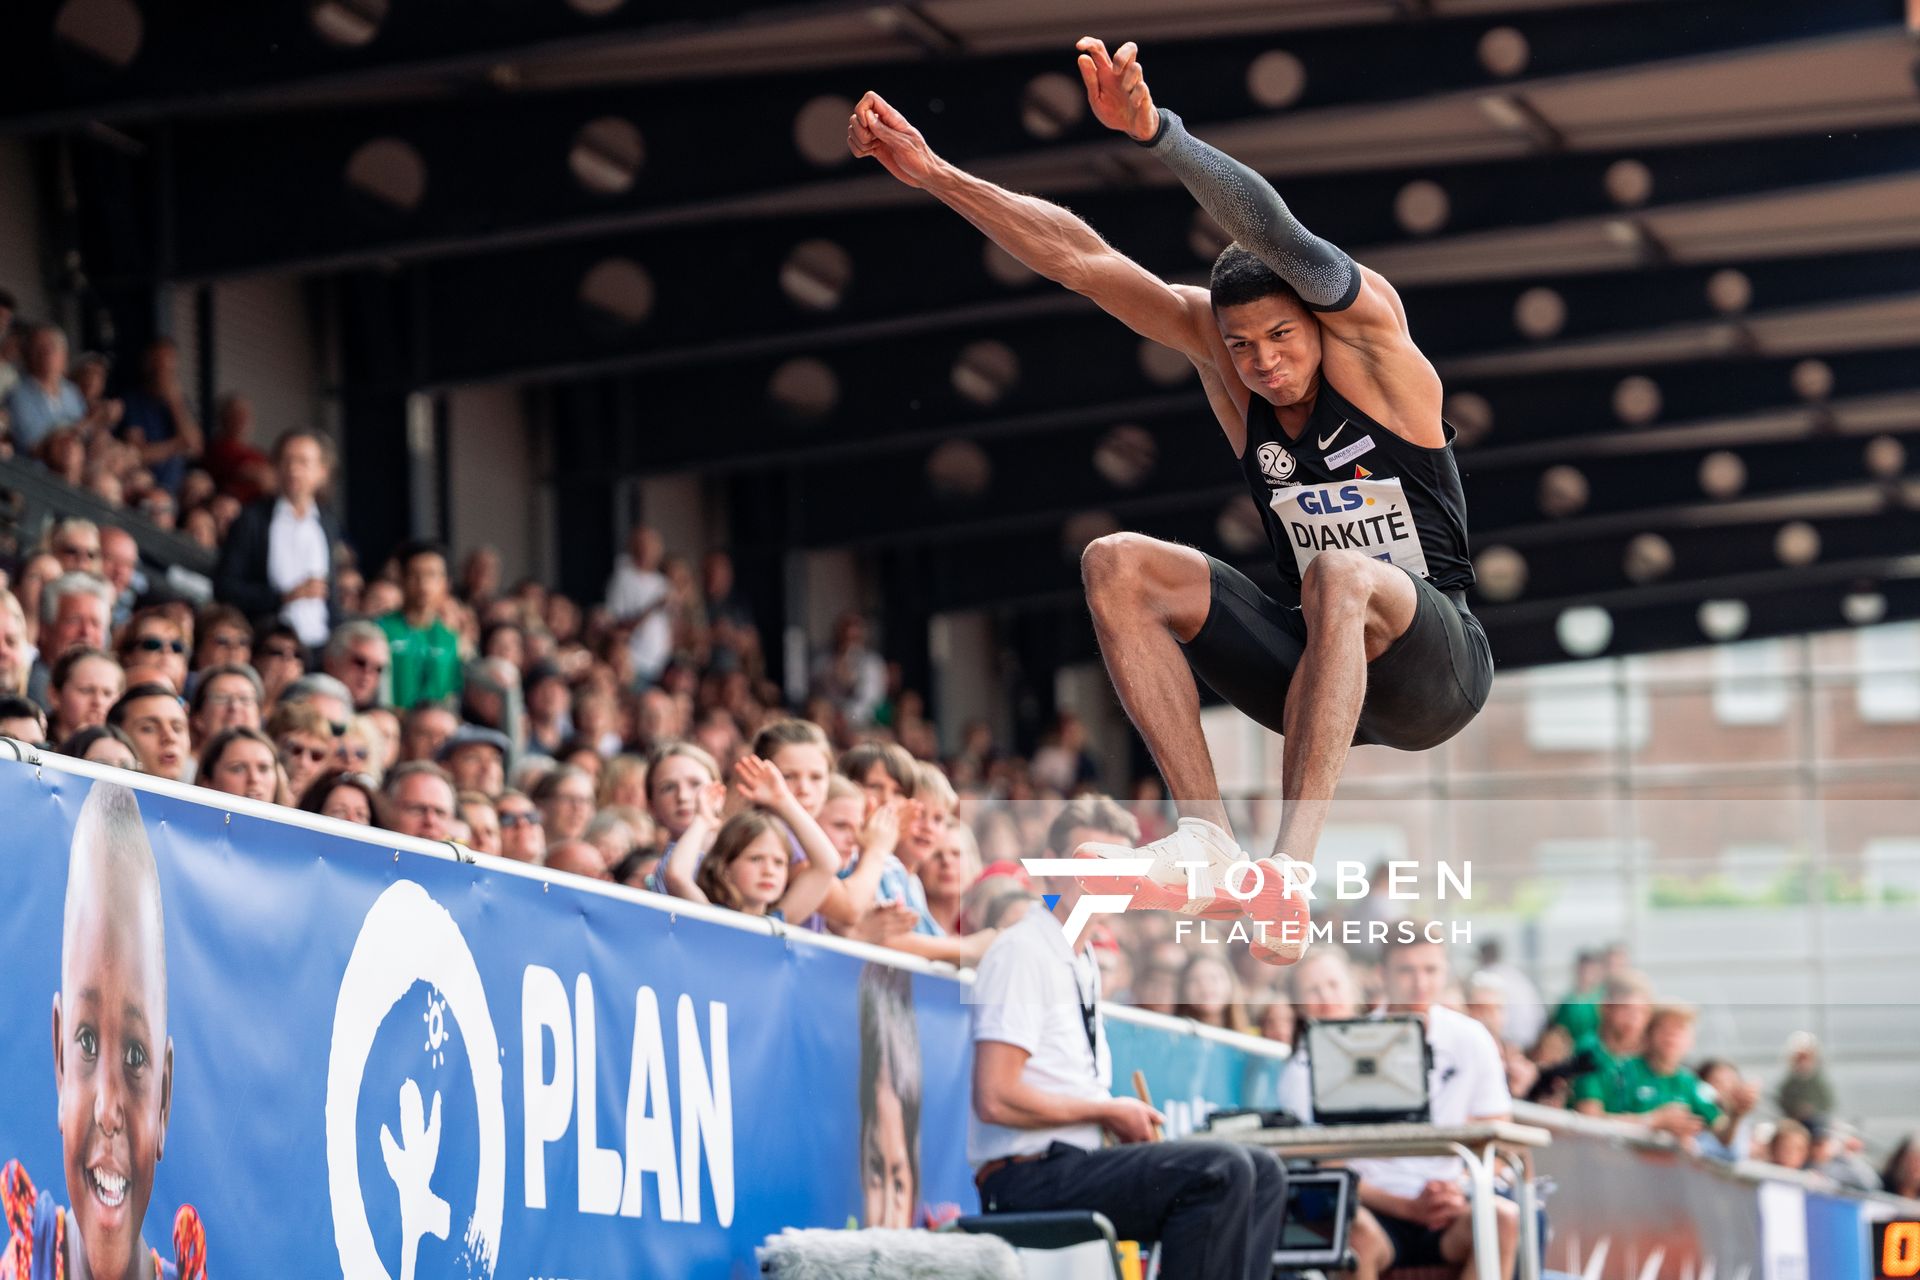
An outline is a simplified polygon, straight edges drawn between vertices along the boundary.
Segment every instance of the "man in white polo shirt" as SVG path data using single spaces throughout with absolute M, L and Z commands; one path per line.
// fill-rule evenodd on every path
M 973 1112 L 967 1145 L 984 1209 L 990 1213 L 1077 1209 L 1103 1212 L 1122 1238 L 1160 1242 L 1164 1276 L 1268 1280 L 1287 1201 L 1284 1167 L 1272 1153 L 1220 1141 L 1149 1142 L 1161 1114 L 1135 1098 L 1111 1096 L 1111 1063 L 1098 1006 L 1099 972 L 1086 944 L 1072 950 L 1062 927 L 1082 893 L 1077 882 L 1056 881 L 1063 891 L 1051 912 L 1036 906 L 998 936 L 980 963 L 971 993 L 974 1052 Z M 1060 857 L 1089 842 L 1132 845 L 1139 839 L 1136 821 L 1110 798 L 1083 797 L 1069 803 L 1048 833 L 1049 856 Z M 1102 1147 L 1105 1133 L 1122 1145 Z
M 1446 946 L 1426 939 L 1429 930 L 1416 926 L 1395 932 L 1382 957 L 1382 975 L 1388 1004 L 1373 1012 L 1421 1016 L 1432 1053 L 1429 1093 L 1431 1121 L 1440 1127 L 1511 1118 L 1511 1100 L 1499 1048 L 1483 1024 L 1438 1002 L 1450 976 Z M 1346 1162 L 1360 1177 L 1360 1200 L 1376 1219 L 1392 1251 L 1376 1258 L 1374 1227 L 1356 1222 L 1354 1243 L 1366 1273 L 1397 1266 L 1459 1265 L 1469 1275 L 1473 1257 L 1471 1218 L 1461 1162 L 1455 1157 L 1358 1158 Z M 1309 1122 L 1312 1117 L 1307 1055 L 1296 1051 L 1281 1078 L 1281 1107 Z M 1496 1203 L 1501 1277 L 1513 1274 L 1518 1220 L 1515 1204 L 1503 1198 Z

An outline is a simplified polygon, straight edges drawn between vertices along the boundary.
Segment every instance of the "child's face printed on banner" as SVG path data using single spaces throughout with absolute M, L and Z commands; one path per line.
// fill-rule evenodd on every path
M 916 1189 L 914 1185 L 902 1104 L 889 1070 L 883 1068 L 876 1077 L 873 1122 L 862 1135 L 861 1149 L 864 1220 L 866 1227 L 911 1228 Z
M 805 743 L 789 743 L 781 746 L 773 752 L 770 761 L 781 774 L 798 802 L 809 815 L 818 817 L 826 800 L 831 763 L 826 751 L 816 745 Z
M 769 909 L 778 903 L 785 890 L 788 874 L 789 854 L 786 842 L 780 830 L 768 830 L 755 837 L 727 866 L 723 873 L 746 909 L 757 913 Z
M 58 1110 L 69 1202 L 89 1273 L 100 1280 L 137 1276 L 141 1227 L 151 1193 L 155 1164 L 161 1157 L 170 1104 L 173 1047 L 168 1036 L 162 923 L 156 878 L 128 872 L 131 859 L 114 858 L 95 841 L 73 858 L 71 875 L 85 879 L 68 890 L 83 893 L 63 957 L 62 991 L 54 998 L 53 1024 Z M 100 828 L 83 824 L 81 837 Z

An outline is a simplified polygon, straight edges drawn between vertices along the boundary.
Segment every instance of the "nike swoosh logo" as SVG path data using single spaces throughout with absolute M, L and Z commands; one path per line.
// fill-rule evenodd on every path
M 1331 433 L 1327 437 L 1317 439 L 1318 448 L 1324 452 L 1339 436 L 1349 423 L 1344 419 L 1341 424 Z

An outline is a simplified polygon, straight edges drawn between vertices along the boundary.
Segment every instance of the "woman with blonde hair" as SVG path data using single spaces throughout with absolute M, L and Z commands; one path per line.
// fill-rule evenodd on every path
M 1191 957 L 1180 974 L 1174 1015 L 1189 1018 L 1204 1025 L 1245 1034 L 1254 1033 L 1254 1024 L 1246 1009 L 1239 981 L 1232 968 L 1219 956 L 1203 953 Z

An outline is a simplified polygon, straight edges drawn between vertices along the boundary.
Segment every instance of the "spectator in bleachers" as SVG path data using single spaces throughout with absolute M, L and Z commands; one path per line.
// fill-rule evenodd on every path
M 390 692 L 396 706 L 412 707 L 424 701 L 442 702 L 460 693 L 463 657 L 461 637 L 447 622 L 452 610 L 447 553 L 437 544 L 416 541 L 401 548 L 394 558 L 402 573 L 402 607 L 378 618 L 378 626 L 386 635 L 390 648 Z
M 284 433 L 273 447 L 278 496 L 261 498 L 242 509 L 226 534 L 215 574 L 216 595 L 257 621 L 275 619 L 290 626 L 302 647 L 312 651 L 324 644 L 340 608 L 335 579 L 335 561 L 342 534 L 321 499 L 330 480 L 333 462 L 330 443 L 317 432 L 297 430 Z
M 1312 1020 L 1337 1020 L 1358 1017 L 1361 1012 L 1361 988 L 1345 949 L 1328 943 L 1311 948 L 1287 975 L 1289 994 L 1302 1024 Z
M 142 384 L 124 398 L 121 436 L 138 448 L 140 463 L 151 472 L 155 484 L 169 495 L 179 492 L 190 462 L 202 456 L 204 442 L 200 425 L 180 381 L 178 347 L 170 338 L 160 337 L 151 342 L 142 357 Z
M 926 897 L 928 913 L 946 935 L 962 934 L 962 909 L 964 896 L 981 875 L 982 865 L 977 843 L 971 830 L 963 823 L 955 821 L 949 824 L 929 855 L 924 859 L 918 873 Z
M 404 718 L 401 736 L 401 760 L 434 760 L 441 747 L 458 731 L 459 721 L 456 715 L 445 706 L 435 703 L 423 703 L 412 708 Z
M 435 760 L 448 770 L 459 790 L 476 792 L 485 797 L 497 796 L 506 789 L 506 767 L 511 745 L 506 736 L 497 730 L 463 723 L 435 754 Z
M 273 743 L 287 777 L 290 794 L 303 796 L 315 780 L 334 767 L 336 736 L 327 717 L 312 704 L 296 701 L 283 703 L 276 708 L 268 722 L 266 731 Z
M 585 771 L 571 765 L 563 764 L 543 777 L 530 795 L 539 810 L 547 844 L 550 848 L 564 842 L 583 839 L 595 812 L 593 780 Z
M 1549 1022 L 1564 1031 L 1568 1044 L 1578 1045 L 1599 1032 L 1601 987 L 1606 977 L 1604 958 L 1602 952 L 1582 950 L 1576 957 L 1572 989 L 1553 1010 Z
M 370 779 L 363 775 L 345 770 L 331 770 L 317 777 L 300 796 L 300 809 L 358 825 L 372 826 L 378 806 L 378 797 Z
M 125 685 L 122 667 L 111 656 L 98 649 L 80 648 L 70 650 L 54 664 L 49 684 L 52 701 L 51 729 L 55 740 L 63 740 L 84 729 L 106 723 L 108 712 L 121 695 Z
M 378 780 L 385 774 L 385 742 L 377 723 L 364 715 L 353 715 L 348 718 L 346 732 L 336 737 L 334 764 L 338 767 L 366 773 Z
M 1703 1132 L 1696 1137 L 1696 1150 L 1702 1155 L 1731 1162 L 1748 1158 L 1757 1121 L 1756 1109 L 1760 1095 L 1758 1085 L 1744 1079 L 1732 1064 L 1722 1059 L 1709 1059 L 1701 1062 L 1697 1073 L 1716 1101 L 1738 1117 L 1730 1133 Z
M 522 686 L 527 714 L 526 743 L 528 750 L 552 756 L 573 735 L 571 690 L 557 667 L 543 661 L 526 669 Z
M 1605 1111 L 1607 1099 L 1617 1095 L 1620 1088 L 1619 1077 L 1625 1063 L 1644 1051 L 1652 990 L 1639 975 L 1628 973 L 1605 979 L 1599 998 L 1605 1003 L 1598 1004 L 1598 1030 L 1569 1046 L 1572 1057 L 1581 1060 L 1583 1068 L 1572 1076 L 1571 1095 L 1575 1109 L 1594 1115 Z
M 117 657 L 131 682 L 156 680 L 167 684 L 179 693 L 186 693 L 189 645 L 188 639 L 178 622 L 165 608 L 151 606 L 137 612 L 120 635 Z
M 19 601 L 10 591 L 0 588 L 0 694 L 25 696 L 33 668 L 33 654 L 25 610 Z
M 116 526 L 108 526 L 99 531 L 99 542 L 101 553 L 99 571 L 116 592 L 112 618 L 114 625 L 121 626 L 129 620 L 139 597 L 147 588 L 147 581 L 140 568 L 138 546 L 131 534 Z
M 681 895 L 744 912 L 797 923 L 813 915 L 825 900 L 840 870 L 839 855 L 812 816 L 808 814 L 772 764 L 750 754 L 735 764 L 734 789 L 752 807 L 724 821 L 701 856 L 693 879 L 695 893 Z M 692 840 L 682 839 L 669 857 L 684 866 Z M 805 862 L 793 864 L 789 847 L 797 843 Z
M 387 636 L 380 626 L 364 620 L 344 622 L 333 629 L 326 644 L 322 661 L 322 670 L 337 679 L 348 689 L 354 710 L 364 710 L 383 704 L 385 678 L 390 666 L 390 651 Z
M 283 622 L 273 622 L 259 632 L 256 639 L 253 665 L 261 678 L 267 703 L 271 705 L 277 702 L 284 689 L 305 674 L 305 650 L 293 628 Z
M 48 527 L 45 550 L 59 561 L 64 572 L 100 574 L 102 564 L 101 531 L 92 520 L 70 516 L 56 519 Z
M 1496 971 L 1483 969 L 1470 976 L 1465 988 L 1465 1012 L 1486 1027 L 1500 1049 L 1509 1091 L 1514 1097 L 1527 1098 L 1539 1076 L 1539 1068 L 1507 1034 L 1506 1025 L 1509 1009 L 1509 995 L 1504 981 Z
M 288 804 L 288 789 L 271 740 L 259 730 L 241 727 L 222 730 L 209 741 L 200 757 L 196 778 L 202 787 L 258 801 Z
M 534 864 L 544 863 L 546 854 L 545 839 L 537 808 L 526 795 L 516 790 L 509 790 L 501 794 L 493 803 L 500 832 L 500 855 L 513 860 Z
M 468 844 L 474 851 L 498 856 L 501 852 L 500 843 L 501 831 L 497 814 L 489 797 L 479 791 L 461 790 L 456 795 L 457 816 L 467 824 L 469 835 Z
M 1801 1170 L 1806 1168 L 1811 1146 L 1810 1132 L 1805 1125 L 1790 1117 L 1781 1117 L 1774 1125 L 1772 1132 L 1765 1140 L 1764 1159 L 1768 1162 L 1787 1169 Z
M 1834 1114 L 1836 1107 L 1835 1093 L 1824 1072 L 1817 1039 L 1811 1032 L 1797 1031 L 1787 1041 L 1787 1070 L 1775 1091 L 1775 1099 L 1783 1114 L 1809 1126 Z
M 835 624 L 831 647 L 817 657 L 812 674 L 812 690 L 815 695 L 830 700 L 850 727 L 857 729 L 874 723 L 874 714 L 887 694 L 887 676 L 885 660 L 868 645 L 867 622 L 856 613 L 849 612 L 842 615 Z
M 1710 1130 L 1724 1145 L 1737 1129 L 1741 1116 L 1732 1109 L 1746 1104 L 1746 1095 L 1736 1092 L 1733 1097 L 1721 1099 L 1683 1064 L 1694 1045 L 1695 1011 L 1682 1006 L 1667 1005 L 1655 1008 L 1648 1017 L 1644 1052 L 1625 1061 L 1601 1095 L 1602 1110 L 1611 1116 L 1641 1118 L 1651 1128 L 1667 1132 L 1689 1145 L 1702 1128 Z
M 1810 1146 L 1807 1168 L 1850 1190 L 1871 1192 L 1881 1189 L 1880 1178 L 1862 1156 L 1864 1144 L 1856 1132 L 1842 1121 L 1829 1120 L 1810 1128 Z
M 196 674 L 215 666 L 240 665 L 252 670 L 252 631 L 243 614 L 232 606 L 215 603 L 202 608 L 197 618 L 195 650 L 191 667 Z
M 455 792 L 450 778 L 439 766 L 428 761 L 409 761 L 398 766 L 388 774 L 382 789 L 381 824 L 390 831 L 431 841 L 443 841 L 451 838 L 451 828 L 455 818 Z
M 60 744 L 59 753 L 75 758 L 136 772 L 141 770 L 139 759 L 130 739 L 119 729 L 103 725 L 83 730 Z
M 133 684 L 109 711 L 108 723 L 124 732 L 133 744 L 144 772 L 154 776 L 180 782 L 190 781 L 193 768 L 188 721 L 184 701 L 171 687 L 157 683 Z
M 1064 710 L 1058 713 L 1052 726 L 1035 752 L 1028 770 L 1035 784 L 1063 795 L 1073 795 L 1080 787 L 1094 785 L 1098 779 L 1098 765 L 1087 748 L 1087 736 L 1084 724 L 1074 713 Z
M 1903 1138 L 1891 1153 L 1880 1175 L 1881 1188 L 1887 1193 L 1911 1199 L 1920 1199 L 1920 1133 L 1910 1133 Z
M 1200 951 L 1189 958 L 1178 979 L 1178 1000 L 1173 1011 L 1175 1016 L 1189 1018 L 1203 1025 L 1250 1035 L 1254 1029 L 1253 1022 L 1245 1007 L 1238 978 L 1229 964 L 1217 955 Z
M 90 417 L 83 395 L 67 376 L 69 352 L 66 336 L 56 325 L 38 325 L 24 340 L 24 373 L 8 392 L 5 404 L 15 451 L 22 456 L 39 456 L 48 440 L 58 432 L 68 431 L 83 434 L 109 425 L 105 409 Z
M 352 713 L 351 695 L 345 686 L 331 676 L 316 672 L 301 677 L 284 689 L 279 700 L 281 705 L 296 704 L 309 704 L 326 718 L 332 735 L 336 739 L 346 732 Z
M 636 684 L 650 684 L 659 678 L 673 654 L 670 583 L 662 570 L 665 548 L 658 533 L 647 526 L 636 526 L 630 533 L 626 551 L 618 557 L 606 590 L 606 606 L 614 622 L 633 626 L 627 643 L 632 677 Z
M 46 587 L 65 572 L 58 560 L 43 552 L 29 557 L 17 574 L 13 590 L 26 618 L 28 640 L 44 649 L 42 610 Z
M 612 871 L 605 854 L 599 847 L 583 839 L 560 841 L 549 846 L 544 864 L 552 869 L 594 880 L 609 881 L 613 880 Z
M 647 781 L 647 765 L 644 757 L 629 753 L 620 753 L 607 761 L 597 782 L 596 801 L 600 808 L 620 806 L 631 807 L 644 811 L 649 808 Z
M 254 413 L 251 401 L 239 394 L 229 394 L 221 400 L 217 410 L 214 437 L 204 454 L 207 470 L 218 489 L 244 504 L 255 501 L 274 490 L 275 478 L 272 460 L 251 441 Z
M 15 695 L 0 696 L 0 738 L 10 738 L 31 746 L 47 746 L 47 722 L 45 712 L 29 699 Z
M 70 572 L 61 574 L 46 585 L 40 597 L 41 633 L 38 655 L 29 678 L 28 695 L 45 709 L 50 708 L 51 664 L 72 648 L 105 649 L 110 635 L 111 587 L 95 574 Z
M 1482 940 L 1477 950 L 1478 972 L 1490 973 L 1497 979 L 1505 995 L 1504 1040 L 1525 1049 L 1535 1046 L 1546 1026 L 1547 1011 L 1537 987 L 1521 967 L 1505 959 L 1503 944 L 1498 938 Z
M 1159 964 L 1150 964 L 1143 969 L 1137 969 L 1134 985 L 1134 1007 L 1150 1012 L 1173 1015 L 1178 1001 L 1178 971 Z

